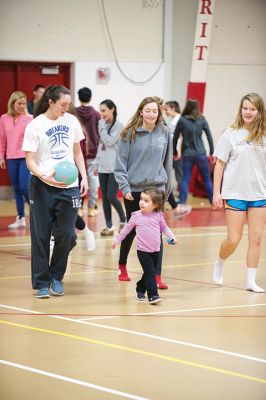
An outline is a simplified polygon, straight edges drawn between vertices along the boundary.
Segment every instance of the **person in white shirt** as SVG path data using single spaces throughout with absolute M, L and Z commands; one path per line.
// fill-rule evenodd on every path
M 214 264 L 213 279 L 218 284 L 223 284 L 223 266 L 226 259 L 235 251 L 242 237 L 244 224 L 248 223 L 248 247 L 246 259 L 247 275 L 247 290 L 259 293 L 264 292 L 264 289 L 258 286 L 255 281 L 256 274 L 259 263 L 262 244 L 262 237 L 266 219 L 266 113 L 263 99 L 257 93 L 249 93 L 242 98 L 237 116 L 233 125 L 224 131 L 217 144 L 214 154 L 217 159 L 214 171 L 214 184 L 213 205 L 218 208 L 224 207 L 226 212 L 227 232 L 227 238 L 221 243 L 219 254 Z
M 79 142 L 84 138 L 80 124 L 76 117 L 71 114 L 67 113 L 71 100 L 70 91 L 62 85 L 53 85 L 46 89 L 35 110 L 34 119 L 27 125 L 22 148 L 26 153 L 27 166 L 31 173 L 29 200 L 30 206 L 31 254 L 32 280 L 32 287 L 37 290 L 36 298 L 48 298 L 51 294 L 61 296 L 65 293 L 62 282 L 66 270 L 68 257 L 71 250 L 76 244 L 75 226 L 78 208 L 80 203 L 80 196 L 85 196 L 88 190 L 88 185 L 85 165 Z M 69 161 L 76 164 L 81 176 L 80 190 L 78 184 L 78 179 L 70 185 L 57 181 L 54 176 L 55 167 L 61 161 Z M 51 234 L 53 234 L 55 243 L 52 256 L 50 261 L 50 242 Z

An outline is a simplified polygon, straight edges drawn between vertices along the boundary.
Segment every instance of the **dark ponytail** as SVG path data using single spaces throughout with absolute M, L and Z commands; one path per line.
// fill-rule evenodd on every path
M 65 87 L 61 85 L 51 85 L 46 88 L 41 98 L 36 105 L 34 114 L 34 118 L 38 116 L 39 115 L 43 114 L 48 110 L 49 106 L 49 100 L 51 100 L 55 102 L 60 99 L 61 94 L 66 94 L 70 95 L 70 90 Z
M 112 123 L 109 128 L 108 130 L 108 134 L 109 134 L 112 128 L 116 122 L 117 118 L 117 108 L 115 104 L 112 100 L 108 99 L 106 99 L 99 104 L 102 105 L 106 105 L 107 108 L 111 110 L 113 109 L 113 119 Z

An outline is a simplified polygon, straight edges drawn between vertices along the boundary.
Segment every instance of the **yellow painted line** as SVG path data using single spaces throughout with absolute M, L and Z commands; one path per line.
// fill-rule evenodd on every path
M 213 367 L 203 364 L 192 362 L 177 358 L 168 356 L 161 354 L 150 352 L 145 351 L 134 348 L 127 347 L 114 344 L 81 336 L 66 333 L 58 331 L 45 329 L 11 322 L 2 320 L 0 320 L 0 323 L 12 326 L 26 329 L 39 332 L 46 333 L 63 337 L 73 339 L 90 343 L 114 349 L 121 350 L 133 353 L 147 356 L 162 360 L 170 361 L 175 363 L 202 369 L 227 375 L 255 382 L 262 383 L 266 384 L 266 379 L 257 378 L 252 376 L 247 375 L 219 368 Z
M 191 267 L 198 266 L 213 265 L 213 262 L 205 262 L 203 263 L 195 263 L 183 264 L 171 265 L 167 266 L 165 265 L 164 264 L 163 269 L 171 269 L 176 268 Z M 112 273 L 116 271 L 113 269 L 111 270 L 99 270 L 83 272 L 69 272 L 65 274 L 65 276 L 67 275 L 71 276 L 72 275 L 82 275 L 98 273 Z M 19 279 L 27 278 L 31 278 L 31 275 L 28 275 L 24 276 L 14 276 L 0 277 L 0 280 Z M 226 264 L 244 263 L 246 261 L 244 260 L 238 260 L 234 261 L 227 261 Z M 134 272 L 139 272 L 139 269 L 132 269 L 129 271 Z M 266 259 L 260 259 L 261 263 L 262 262 L 266 261 Z M 89 268 L 93 268 L 95 267 L 91 267 Z
M 78 272 L 71 272 L 65 273 L 64 277 L 65 276 L 78 275 L 82 275 L 98 273 L 113 273 L 116 271 L 114 270 L 105 270 L 99 271 L 101 270 L 94 270 L 96 271 Z M 14 276 L 0 277 L 0 280 L 19 279 L 28 278 L 31 278 L 31 275 L 28 275 L 24 276 Z

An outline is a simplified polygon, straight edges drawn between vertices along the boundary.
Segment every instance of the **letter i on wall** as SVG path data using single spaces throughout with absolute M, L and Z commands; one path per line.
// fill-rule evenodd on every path
M 211 34 L 211 28 L 214 11 L 214 6 L 215 0 L 199 0 L 196 25 L 191 68 L 190 79 L 188 83 L 187 94 L 187 98 L 191 98 L 198 99 L 199 101 L 201 111 L 203 111 L 204 102 L 206 86 L 206 79 L 208 63 L 209 49 Z

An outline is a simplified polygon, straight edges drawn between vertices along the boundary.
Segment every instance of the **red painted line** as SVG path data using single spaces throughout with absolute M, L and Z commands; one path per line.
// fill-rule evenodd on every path
M 178 278 L 166 276 L 164 274 L 163 278 L 168 280 L 172 280 L 185 282 L 204 285 L 211 286 L 215 288 L 228 288 L 235 289 L 243 291 L 247 291 L 245 290 L 247 289 L 234 286 L 226 285 L 218 285 L 214 283 L 201 281 L 200 281 Z M 96 266 L 96 265 L 92 266 L 81 263 L 75 262 L 71 262 L 71 265 L 76 265 L 84 267 L 87 269 L 89 268 L 91 269 L 95 268 L 96 269 L 100 269 L 113 271 L 117 271 L 117 268 L 113 268 L 100 266 Z M 18 256 L 18 258 L 26 260 L 30 260 L 30 256 L 22 256 L 18 254 L 11 252 L 1 251 L 0 249 L 0 253 L 5 254 L 11 255 Z M 142 274 L 141 270 L 140 272 L 129 271 L 130 275 L 138 275 Z

